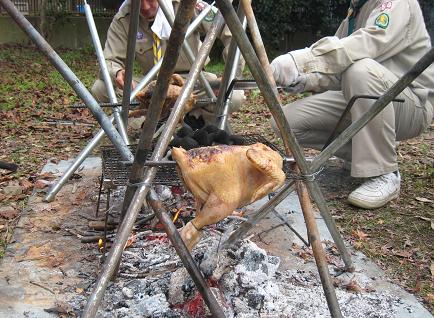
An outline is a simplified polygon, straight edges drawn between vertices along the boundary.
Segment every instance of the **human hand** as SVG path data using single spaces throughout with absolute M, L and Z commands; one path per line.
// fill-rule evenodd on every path
M 125 70 L 123 69 L 121 70 L 119 70 L 116 74 L 116 86 L 121 89 L 123 89 L 125 84 Z M 136 85 L 134 81 L 133 80 L 131 84 L 131 88 L 133 91 Z
M 291 54 L 288 53 L 277 57 L 274 59 L 270 65 L 273 73 L 273 75 L 277 85 L 285 87 L 293 85 L 298 77 L 300 75 L 294 60 Z
M 293 84 L 284 87 L 283 90 L 288 93 L 293 93 L 293 94 L 297 93 L 301 93 L 305 91 L 306 83 L 306 75 L 299 75 L 293 83 Z

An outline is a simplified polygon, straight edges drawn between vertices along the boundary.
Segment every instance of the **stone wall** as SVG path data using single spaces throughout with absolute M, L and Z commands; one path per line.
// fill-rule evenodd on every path
M 51 26 L 52 28 L 51 36 L 46 40 L 55 48 L 61 47 L 68 48 L 84 48 L 92 45 L 92 42 L 85 16 L 72 16 L 63 18 L 57 21 Z M 7 16 L 0 16 L 0 44 L 11 43 L 28 45 L 31 42 L 24 32 L 18 27 L 14 20 Z M 106 34 L 112 18 L 108 17 L 95 17 L 95 22 L 102 44 L 104 45 Z M 28 19 L 36 29 L 39 29 L 40 19 L 39 17 L 27 17 Z

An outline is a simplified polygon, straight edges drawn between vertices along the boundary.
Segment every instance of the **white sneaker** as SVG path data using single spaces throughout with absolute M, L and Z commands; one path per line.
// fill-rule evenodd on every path
M 381 176 L 375 177 L 365 182 L 348 196 L 348 200 L 351 204 L 361 208 L 370 209 L 378 208 L 384 205 L 390 201 L 398 197 L 400 189 L 400 184 L 401 178 L 399 172 L 392 172 Z

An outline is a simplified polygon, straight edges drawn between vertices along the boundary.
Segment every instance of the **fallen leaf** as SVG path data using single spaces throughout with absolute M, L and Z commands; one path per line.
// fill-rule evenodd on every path
M 359 240 L 367 240 L 369 235 L 364 232 L 360 230 L 356 230 L 352 232 L 353 236 Z
M 44 180 L 39 179 L 41 180 L 37 180 L 34 185 L 35 189 L 43 189 L 49 185 L 50 184 L 46 181 Z
M 350 280 L 350 281 L 345 287 L 348 291 L 357 293 L 361 293 L 363 290 L 357 282 L 353 279 Z
M 12 207 L 8 206 L 6 207 L 1 207 L 0 210 L 0 218 L 3 218 L 8 220 L 16 218 L 18 214 L 18 211 Z
M 433 302 L 434 300 L 434 294 L 430 293 L 429 295 L 428 293 L 426 297 L 423 298 L 428 302 Z
M 430 269 L 432 277 L 434 277 L 434 263 L 431 263 Z
M 409 258 L 413 255 L 410 252 L 406 251 L 393 251 L 392 249 L 392 254 L 399 257 L 405 258 Z
M 84 289 L 82 288 L 76 288 L 76 292 L 80 294 L 82 294 L 84 291 Z
M 76 199 L 76 200 L 80 201 L 84 200 L 85 196 L 86 198 L 86 193 L 83 189 L 83 191 L 81 191 L 77 194 Z
M 390 242 L 386 244 L 381 247 L 381 252 L 382 250 L 383 254 L 389 254 L 391 249 L 392 249 L 393 246 L 392 243 L 391 244 Z
M 414 199 L 420 202 L 427 203 L 433 203 L 434 201 L 431 200 L 423 197 L 417 197 Z

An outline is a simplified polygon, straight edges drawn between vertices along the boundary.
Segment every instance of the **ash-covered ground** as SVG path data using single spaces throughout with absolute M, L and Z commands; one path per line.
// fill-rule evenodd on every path
M 222 236 L 218 230 L 221 224 L 216 228 L 207 230 L 202 240 L 194 250 L 192 255 L 207 279 L 217 299 L 224 310 L 227 317 L 330 317 L 322 287 L 317 273 L 291 270 L 278 271 L 280 261 L 279 257 L 270 255 L 250 240 L 244 240 L 231 250 L 218 251 Z M 183 266 L 173 247 L 164 233 L 143 235 L 124 251 L 119 277 L 110 285 L 105 294 L 104 300 L 96 317 L 151 317 L 155 318 L 184 317 L 206 317 L 210 315 L 192 280 Z M 338 300 L 344 317 L 393 317 L 400 302 L 399 298 L 386 293 L 376 292 L 369 288 L 369 282 L 360 282 L 354 283 L 359 289 L 351 291 L 340 288 L 336 289 Z M 84 307 L 86 296 L 74 294 L 68 301 L 78 313 Z M 232 219 L 223 223 L 234 223 Z

